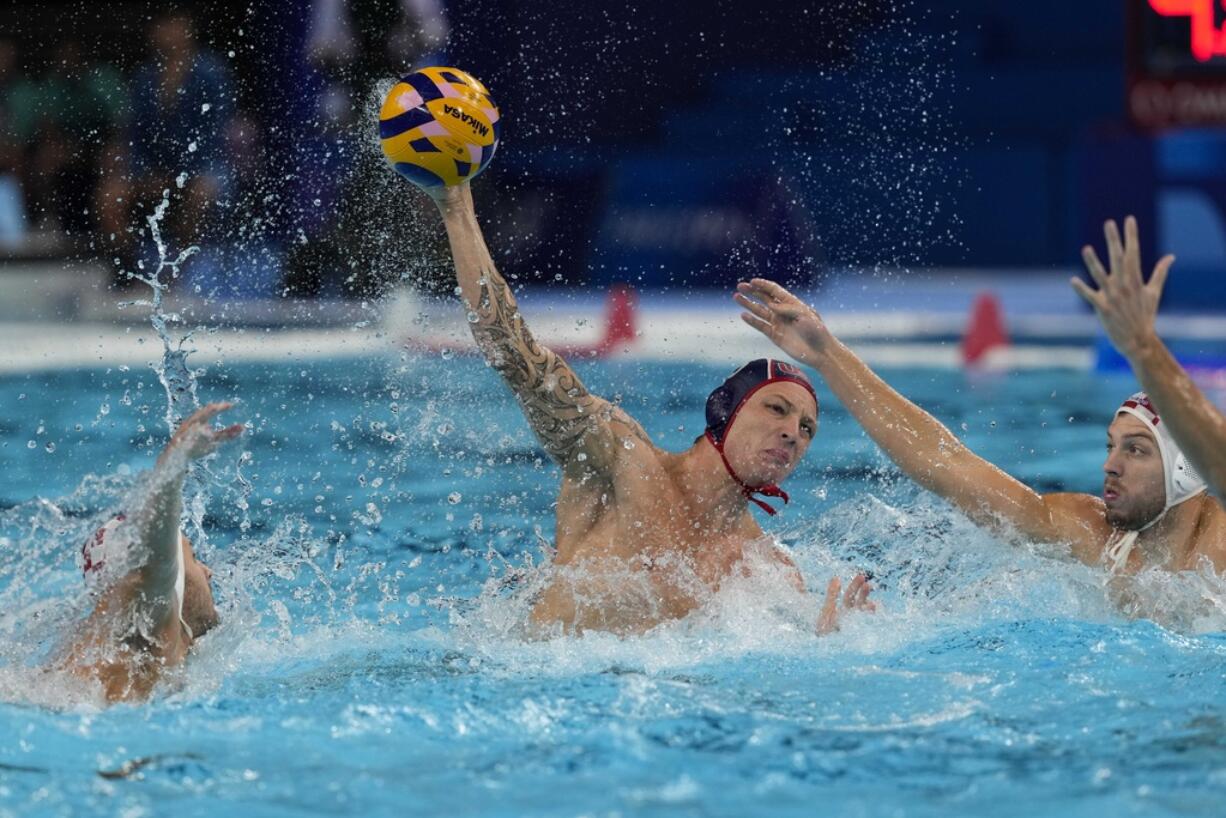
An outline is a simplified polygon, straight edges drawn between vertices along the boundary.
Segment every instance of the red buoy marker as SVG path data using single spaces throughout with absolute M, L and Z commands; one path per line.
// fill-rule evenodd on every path
M 1008 345 L 1009 341 L 1004 325 L 1002 311 L 998 300 L 993 294 L 984 292 L 978 295 L 973 305 L 962 345 L 963 363 L 969 366 L 978 363 L 990 350 Z

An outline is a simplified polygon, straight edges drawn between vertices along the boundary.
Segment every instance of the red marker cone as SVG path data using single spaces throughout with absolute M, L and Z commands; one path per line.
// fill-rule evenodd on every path
M 637 310 L 637 296 L 635 290 L 629 284 L 617 284 L 610 289 L 606 304 L 606 321 L 605 334 L 598 345 L 599 354 L 609 354 L 615 352 L 617 347 L 633 341 L 636 336 Z
M 616 284 L 611 287 L 606 300 L 604 334 L 594 345 L 574 346 L 562 346 L 550 343 L 550 348 L 558 355 L 570 359 L 605 357 L 623 352 L 625 348 L 636 340 L 637 312 L 637 294 L 629 284 Z
M 978 295 L 973 305 L 962 345 L 963 359 L 964 364 L 975 364 L 992 349 L 1008 345 L 1009 341 L 1004 325 L 1001 307 L 998 300 L 993 294 L 984 292 Z

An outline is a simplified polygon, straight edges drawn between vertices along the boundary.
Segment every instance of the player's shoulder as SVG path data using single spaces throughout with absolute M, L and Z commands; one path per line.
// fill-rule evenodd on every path
M 661 462 L 669 454 L 655 444 L 646 430 L 626 409 L 612 402 L 605 401 L 606 406 L 601 408 L 602 423 L 613 451 L 612 464 L 642 464 L 646 462 Z
M 1210 495 L 1206 495 L 1206 501 L 1207 523 L 1203 528 L 1196 546 L 1197 551 L 1210 559 L 1217 571 L 1226 571 L 1226 510 L 1220 501 Z
M 1067 492 L 1043 494 L 1042 499 L 1049 509 L 1056 510 L 1092 519 L 1101 519 L 1106 526 L 1105 507 L 1104 501 L 1099 497 L 1085 493 Z
M 1101 558 L 1102 552 L 1113 533 L 1113 529 L 1106 516 L 1105 504 L 1101 498 L 1089 494 L 1068 492 L 1043 495 L 1043 501 L 1049 511 L 1056 539 L 1069 545 L 1077 558 L 1087 562 L 1094 562 Z

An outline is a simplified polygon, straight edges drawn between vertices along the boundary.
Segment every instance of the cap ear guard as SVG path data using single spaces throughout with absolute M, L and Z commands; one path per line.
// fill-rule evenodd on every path
M 712 391 L 706 402 L 705 412 L 707 427 L 721 443 L 736 407 L 736 397 L 726 383 Z
M 1206 488 L 1206 483 L 1196 470 L 1190 463 L 1182 451 L 1178 451 L 1172 471 L 1170 480 L 1178 495 L 1193 496 Z

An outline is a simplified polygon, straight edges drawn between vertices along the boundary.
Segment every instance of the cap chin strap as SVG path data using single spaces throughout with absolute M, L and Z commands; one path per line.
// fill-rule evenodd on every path
M 1109 544 L 1105 555 L 1108 563 L 1108 573 L 1113 575 L 1122 571 L 1133 549 L 1141 530 L 1131 530 L 1122 533 L 1114 542 Z
M 771 516 L 776 515 L 779 510 L 753 495 L 759 494 L 769 497 L 776 497 L 782 499 L 785 505 L 790 502 L 789 495 L 774 483 L 755 488 L 751 487 L 744 483 L 734 471 L 725 454 L 722 442 L 716 440 L 712 432 L 708 429 L 704 434 L 705 437 L 717 451 L 728 474 L 741 490 L 741 494 L 748 500 L 756 504 Z
M 183 608 L 185 600 L 185 562 L 183 554 L 183 536 L 180 531 L 178 547 L 176 549 L 176 563 L 177 561 L 175 588 L 177 617 L 182 626 L 187 633 L 189 640 L 194 639 L 194 634 L 191 627 L 187 624 L 183 616 Z
M 103 569 L 106 538 L 122 523 L 127 519 L 125 514 L 121 512 L 113 517 L 93 534 L 83 545 L 83 572 L 87 579 L 93 573 Z M 190 639 L 194 639 L 194 633 L 183 617 L 183 608 L 185 600 L 186 568 L 183 553 L 184 535 L 180 532 L 178 546 L 175 551 L 176 573 L 173 602 L 179 621 Z

